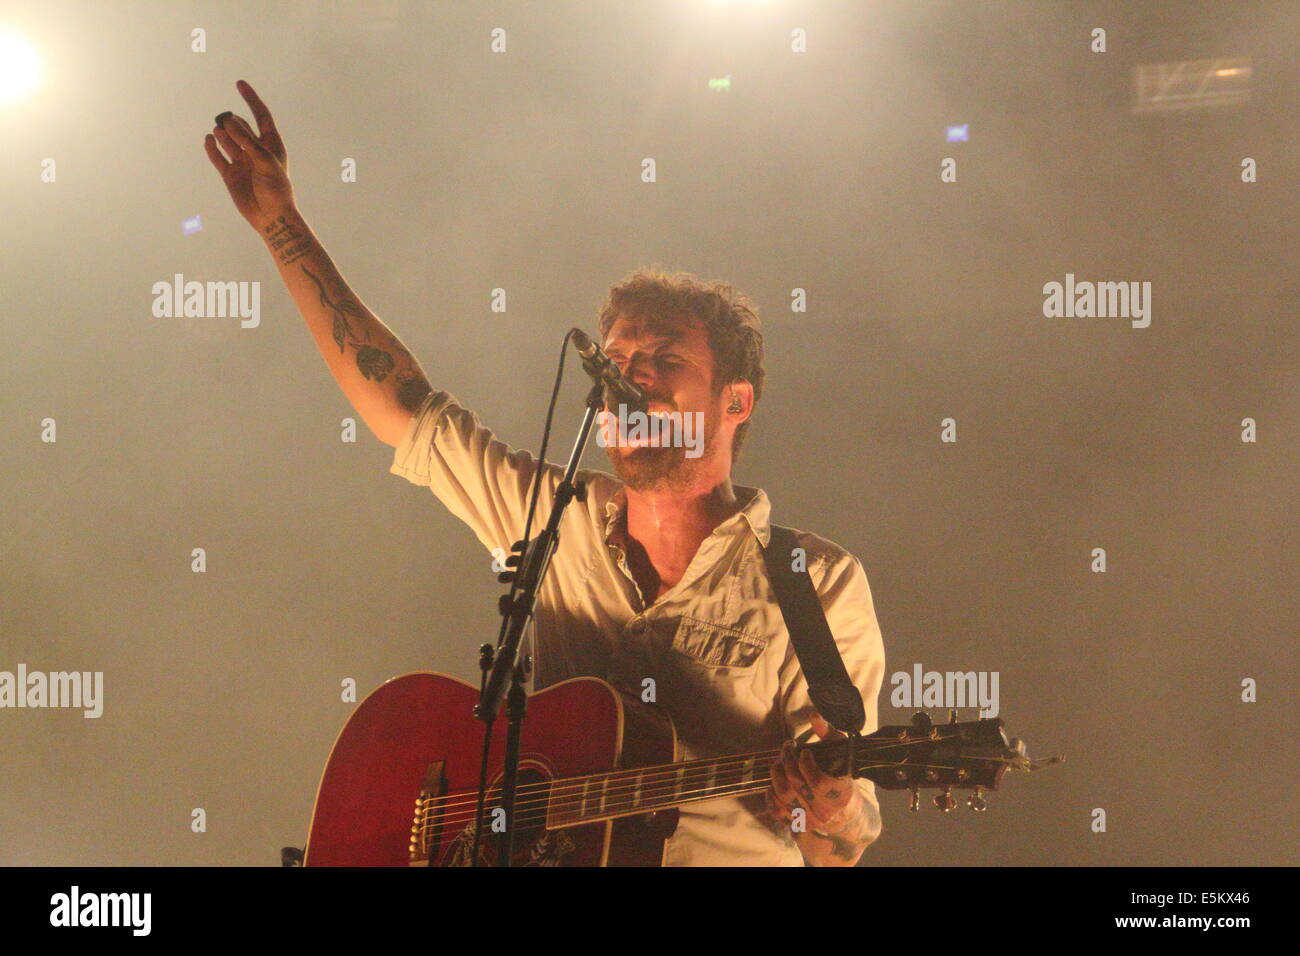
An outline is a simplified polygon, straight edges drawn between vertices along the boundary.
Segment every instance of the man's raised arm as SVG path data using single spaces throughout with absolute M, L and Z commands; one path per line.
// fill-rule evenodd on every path
M 259 127 L 256 134 L 243 118 L 224 112 L 204 144 L 210 160 L 220 174 L 239 212 L 255 228 L 272 254 L 279 271 L 330 370 L 359 416 L 382 442 L 395 446 L 401 441 L 413 413 L 431 389 L 422 368 L 398 338 L 354 294 L 298 210 L 287 171 L 287 153 L 268 109 L 250 85 L 241 80 L 236 87 L 249 105 Z

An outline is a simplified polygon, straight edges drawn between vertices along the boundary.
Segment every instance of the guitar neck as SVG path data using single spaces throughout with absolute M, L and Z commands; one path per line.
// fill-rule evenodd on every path
M 549 830 L 672 808 L 692 802 L 724 796 L 739 796 L 764 792 L 770 783 L 769 768 L 779 750 L 757 752 L 596 774 L 584 777 L 559 779 L 552 782 L 548 799 L 546 825 Z
M 996 717 L 958 724 L 954 710 L 949 724 L 935 726 L 925 714 L 917 714 L 910 725 L 882 727 L 851 745 L 843 738 L 799 745 L 798 751 L 810 750 L 820 769 L 834 776 L 864 777 L 887 789 L 947 788 L 997 789 L 1003 772 L 1012 765 L 1032 767 L 1021 745 L 1011 750 Z M 721 796 L 742 796 L 764 792 L 770 784 L 769 766 L 781 753 L 776 749 L 554 780 L 546 798 L 546 827 L 554 829 L 662 810 Z

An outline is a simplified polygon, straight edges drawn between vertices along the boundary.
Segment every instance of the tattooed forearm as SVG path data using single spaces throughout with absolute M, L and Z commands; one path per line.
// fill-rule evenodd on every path
M 324 281 L 303 264 L 302 269 L 317 287 L 320 301 L 333 315 L 332 338 L 342 354 L 348 346 L 355 350 L 356 366 L 365 378 L 377 382 L 383 382 L 392 374 L 397 387 L 396 396 L 402 407 L 413 412 L 431 390 L 410 352 L 392 335 L 387 349 L 372 345 L 367 313 L 351 295 L 341 280 L 331 282 L 334 291 L 328 292 Z M 349 315 L 357 319 L 361 329 L 360 336 L 348 320 Z
M 263 223 L 260 234 L 272 256 L 291 296 L 328 368 L 354 408 L 382 441 L 396 446 L 413 414 L 433 390 L 417 361 L 396 336 L 354 293 L 305 219 L 294 209 L 268 223 Z
M 348 314 L 364 319 L 366 313 L 347 293 L 333 298 L 327 293 L 324 283 L 305 264 L 301 269 L 311 279 L 318 289 L 320 302 L 333 314 L 332 336 L 341 353 L 345 351 L 345 345 L 351 340 L 354 348 L 359 348 L 360 344 L 347 319 Z M 369 341 L 369 336 L 367 331 L 364 341 Z M 391 356 L 387 356 L 391 364 Z M 382 381 L 382 375 L 378 380 Z M 365 368 L 361 366 L 364 373 Z
M 397 399 L 403 408 L 413 413 L 417 410 L 424 399 L 432 390 L 422 374 L 412 367 L 399 371 L 396 376 L 397 388 Z
M 265 238 L 279 262 L 286 265 L 295 262 L 311 251 L 312 243 L 310 237 L 304 235 L 301 229 L 284 216 L 279 216 L 277 220 L 265 227 Z
M 850 865 L 856 863 L 862 852 L 866 847 L 868 842 L 863 831 L 865 820 L 859 820 L 845 833 L 829 833 L 824 835 L 814 832 L 813 836 L 829 843 L 831 856 L 844 861 Z

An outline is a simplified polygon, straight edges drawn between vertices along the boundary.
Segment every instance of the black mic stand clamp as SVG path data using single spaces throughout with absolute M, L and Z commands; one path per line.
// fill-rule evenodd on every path
M 504 830 L 498 839 L 498 866 L 510 866 L 513 851 L 514 809 L 518 770 L 520 735 L 526 711 L 525 682 L 531 669 L 531 658 L 520 653 L 524 631 L 533 616 L 540 586 L 559 542 L 559 524 L 564 510 L 572 500 L 586 501 L 586 483 L 574 479 L 597 412 L 604 408 L 604 388 L 598 384 L 588 394 L 585 414 L 562 479 L 556 489 L 552 510 L 545 526 L 533 540 L 515 542 L 505 565 L 516 570 L 501 572 L 497 580 L 511 584 L 511 591 L 498 599 L 498 607 L 503 617 L 503 635 L 496 647 L 474 714 L 488 725 L 486 731 L 490 736 L 492 724 L 505 702 L 508 724 L 499 806 L 504 812 Z M 480 794 L 480 806 L 486 806 L 486 779 Z M 475 827 L 480 829 L 484 821 L 480 812 Z

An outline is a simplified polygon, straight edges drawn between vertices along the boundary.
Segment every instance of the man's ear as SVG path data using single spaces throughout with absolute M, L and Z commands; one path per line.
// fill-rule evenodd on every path
M 744 379 L 739 379 L 724 388 L 724 408 L 727 414 L 736 416 L 738 424 L 748 419 L 752 413 L 754 402 L 754 392 L 752 384 Z

